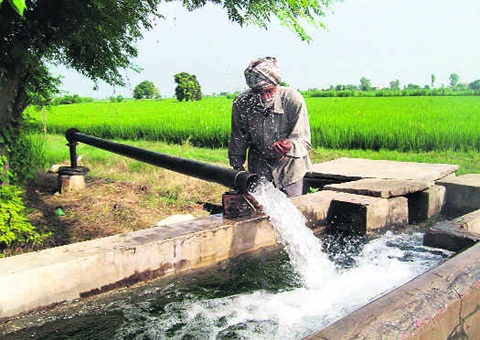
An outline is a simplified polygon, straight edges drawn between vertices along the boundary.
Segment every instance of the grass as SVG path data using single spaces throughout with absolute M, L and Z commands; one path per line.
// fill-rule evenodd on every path
M 471 150 L 480 151 L 480 135 L 478 131 L 480 124 L 480 97 L 476 96 L 456 97 L 372 97 L 322 98 L 306 98 L 308 108 L 314 148 L 345 149 L 355 149 L 415 151 L 453 150 L 466 151 Z M 169 143 L 186 144 L 200 147 L 223 148 L 227 147 L 230 131 L 230 120 L 231 100 L 223 97 L 205 99 L 198 102 L 179 102 L 173 99 L 157 101 L 130 101 L 118 103 L 97 102 L 53 107 L 48 116 L 47 125 L 49 133 L 64 133 L 68 128 L 75 127 L 81 131 L 98 137 L 110 139 L 162 141 Z M 31 113 L 40 125 L 39 114 Z
M 478 129 L 480 118 L 478 114 L 480 107 L 480 97 L 397 97 L 373 98 L 362 97 L 358 98 L 311 98 L 306 102 L 309 108 L 312 133 L 312 144 L 317 147 L 359 149 L 385 149 L 406 151 L 411 150 L 429 151 L 434 150 L 480 150 L 480 135 Z
M 405 152 L 394 150 L 381 149 L 377 151 L 357 149 L 356 150 L 340 149 L 315 148 L 310 151 L 312 162 L 317 163 L 343 157 L 405 161 L 428 163 L 457 164 L 460 168 L 457 174 L 480 173 L 480 152 L 472 150 L 464 151 L 454 151 L 450 150 L 440 151 L 413 151 Z M 82 163 L 90 168 L 93 174 L 103 174 L 126 181 L 132 174 L 147 176 L 150 172 L 153 177 L 158 176 L 156 167 L 146 164 L 87 145 L 80 143 L 77 148 L 77 154 L 82 156 Z M 224 148 L 216 149 L 200 148 L 187 144 L 180 145 L 149 141 L 128 140 L 119 142 L 138 147 L 170 155 L 228 167 L 228 150 Z M 68 162 L 69 158 L 69 152 L 64 135 L 48 135 L 45 152 L 48 164 Z

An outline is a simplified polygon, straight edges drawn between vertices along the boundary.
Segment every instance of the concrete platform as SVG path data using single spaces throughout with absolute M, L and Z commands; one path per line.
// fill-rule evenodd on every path
M 480 209 L 452 220 L 441 221 L 430 227 L 424 235 L 424 245 L 431 247 L 446 249 L 452 251 L 458 252 L 471 246 L 480 241 Z
M 396 197 L 388 199 L 363 195 L 359 195 L 328 190 L 323 190 L 318 192 L 298 197 L 291 200 L 307 219 L 307 226 L 313 229 L 321 228 L 346 232 L 353 232 L 361 234 L 366 234 L 380 229 L 398 227 L 404 226 L 408 225 L 408 202 L 406 198 L 402 197 Z
M 425 190 L 405 195 L 408 200 L 409 222 L 411 224 L 415 224 L 420 223 L 439 215 L 442 211 L 445 205 L 445 194 L 446 190 L 444 186 L 436 185 Z
M 454 217 L 469 213 L 480 208 L 480 174 L 469 174 L 461 176 L 445 178 L 436 182 L 440 185 L 444 186 L 446 189 L 445 213 L 449 216 Z
M 321 190 L 331 190 L 360 195 L 386 198 L 399 197 L 405 197 L 408 201 L 408 223 L 413 224 L 423 222 L 440 214 L 446 205 L 446 191 L 445 187 L 449 181 L 455 181 L 456 177 L 455 172 L 460 168 L 456 165 L 390 161 L 384 160 L 373 160 L 353 158 L 341 158 L 313 165 L 311 170 L 304 178 L 304 192 L 309 192 L 312 187 Z M 464 209 L 467 213 L 472 210 Z
M 425 181 L 405 179 L 393 179 L 371 178 L 364 179 L 337 184 L 331 184 L 324 186 L 324 190 L 330 190 L 362 195 L 377 197 L 388 198 L 402 196 L 427 189 L 434 185 L 434 181 Z
M 459 165 L 439 164 L 433 164 L 410 162 L 403 162 L 383 160 L 373 160 L 353 158 L 339 158 L 334 160 L 322 163 L 314 164 L 311 170 L 306 176 L 308 178 L 321 178 L 345 181 L 351 181 L 366 178 L 403 179 L 426 181 L 435 181 L 454 173 L 459 169 Z

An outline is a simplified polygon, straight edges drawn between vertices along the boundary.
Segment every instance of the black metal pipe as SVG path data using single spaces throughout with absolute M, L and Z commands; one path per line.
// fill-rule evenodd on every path
M 77 160 L 76 147 L 78 143 L 75 141 L 68 141 L 70 142 L 66 145 L 69 146 L 70 156 L 70 160 L 71 168 L 77 168 Z
M 259 179 L 258 175 L 243 171 L 239 171 L 232 169 L 213 165 L 201 162 L 167 155 L 135 147 L 102 139 L 79 132 L 77 129 L 73 128 L 66 131 L 66 138 L 69 142 L 70 150 L 75 149 L 76 142 L 81 142 L 115 153 L 147 163 L 180 173 L 226 186 L 242 192 L 247 192 L 252 189 L 257 185 Z M 72 168 L 76 168 L 76 155 L 74 163 L 72 161 Z

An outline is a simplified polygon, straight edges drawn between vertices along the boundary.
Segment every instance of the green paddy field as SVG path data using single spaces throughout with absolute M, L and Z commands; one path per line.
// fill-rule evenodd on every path
M 356 149 L 414 151 L 451 150 L 480 150 L 480 96 L 467 96 L 463 97 L 372 97 L 322 98 L 306 98 L 312 133 L 312 143 L 314 148 Z M 174 99 L 141 101 L 127 101 L 118 103 L 100 102 L 57 106 L 52 108 L 47 117 L 47 128 L 49 133 L 64 133 L 69 127 L 75 127 L 83 132 L 104 138 L 161 141 L 180 144 L 188 141 L 192 145 L 202 147 L 221 148 L 226 146 L 229 139 L 231 99 L 217 97 L 195 102 L 179 102 Z
M 313 148 L 311 155 L 315 162 L 342 156 L 458 164 L 467 172 L 480 172 L 480 96 L 425 97 L 358 97 L 306 98 L 310 120 Z M 63 134 L 67 129 L 74 127 L 85 133 L 107 139 L 124 140 L 130 143 L 167 143 L 160 146 L 149 145 L 174 154 L 185 152 L 185 146 L 214 149 L 209 151 L 190 151 L 195 158 L 207 161 L 225 159 L 230 130 L 230 113 L 232 100 L 224 97 L 209 97 L 197 102 L 179 102 L 175 99 L 114 102 L 96 102 L 55 106 L 47 114 L 46 127 L 52 144 L 60 143 L 54 135 Z M 32 110 L 31 114 L 41 126 L 41 115 Z

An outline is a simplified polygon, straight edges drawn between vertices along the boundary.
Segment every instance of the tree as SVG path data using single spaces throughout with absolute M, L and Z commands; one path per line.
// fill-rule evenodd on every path
M 453 90 L 454 89 L 457 87 L 459 80 L 459 75 L 455 73 L 452 73 L 449 77 L 450 82 L 450 86 Z
M 202 99 L 201 87 L 195 75 L 190 74 L 185 72 L 175 74 L 174 79 L 177 84 L 175 91 L 176 98 L 180 101 L 197 101 Z
M 143 81 L 134 88 L 133 97 L 136 99 L 147 99 L 158 98 L 160 97 L 160 93 L 158 89 L 155 86 L 153 82 L 145 80 L 146 81 Z
M 436 80 L 436 77 L 433 73 L 431 76 L 431 87 L 433 90 L 434 86 Z
M 468 87 L 466 83 L 459 83 L 455 86 L 455 90 L 460 91 L 465 91 L 469 88 Z
M 400 90 L 400 81 L 397 79 L 393 81 L 390 81 L 389 85 L 391 90 Z
M 43 89 L 54 86 L 55 79 L 49 74 L 48 64 L 62 64 L 77 71 L 96 82 L 102 80 L 111 85 L 123 86 L 124 82 L 120 71 L 127 68 L 136 69 L 130 60 L 138 55 L 135 42 L 142 37 L 142 29 L 151 29 L 156 18 L 163 17 L 158 11 L 161 0 L 86 0 L 80 1 L 58 0 L 0 0 L 0 155 L 5 155 L 9 159 L 9 150 L 19 132 L 19 124 L 24 110 Z M 181 2 L 188 10 L 195 10 L 210 2 L 224 8 L 230 20 L 241 25 L 254 25 L 266 28 L 275 15 L 281 23 L 297 33 L 302 40 L 311 40 L 301 23 L 305 19 L 311 23 L 321 25 L 320 19 L 334 0 L 321 0 L 305 1 L 297 0 L 276 2 L 272 0 L 256 1 L 214 0 L 204 1 L 191 0 Z
M 405 85 L 405 89 L 412 90 L 417 90 L 421 88 L 421 86 L 417 84 L 415 84 L 409 83 L 406 87 Z
M 365 77 L 362 77 L 360 80 L 360 90 L 363 91 L 369 91 L 371 88 L 371 81 Z
M 472 90 L 480 90 L 480 79 L 478 79 L 474 81 L 470 83 L 469 83 L 468 87 Z

